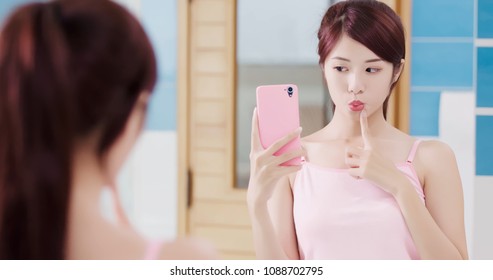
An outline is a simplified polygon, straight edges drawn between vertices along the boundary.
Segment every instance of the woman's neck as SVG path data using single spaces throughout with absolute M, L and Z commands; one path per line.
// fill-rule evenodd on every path
M 76 205 L 81 205 L 81 203 L 99 211 L 99 204 L 102 190 L 107 183 L 101 165 L 101 163 L 94 151 L 95 150 L 84 147 L 77 148 L 72 161 L 72 198 L 72 202 Z
M 360 113 L 354 113 L 351 117 L 351 115 L 341 113 L 336 110 L 332 119 L 327 126 L 327 132 L 330 132 L 330 138 L 334 139 L 347 140 L 351 141 L 361 139 L 361 134 Z M 390 125 L 383 117 L 383 112 L 377 111 L 371 115 L 367 117 L 368 127 L 371 136 L 379 138 L 383 136 L 388 129 Z

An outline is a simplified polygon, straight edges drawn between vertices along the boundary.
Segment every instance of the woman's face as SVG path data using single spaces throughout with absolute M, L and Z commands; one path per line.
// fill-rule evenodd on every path
M 388 95 L 394 78 L 393 72 L 393 65 L 389 62 L 383 60 L 366 47 L 360 43 L 343 34 L 334 48 L 326 59 L 324 65 L 325 77 L 332 100 L 336 106 L 336 110 L 335 114 L 343 114 L 353 118 L 358 117 L 360 113 L 364 108 L 369 116 L 376 112 L 382 112 L 383 103 Z

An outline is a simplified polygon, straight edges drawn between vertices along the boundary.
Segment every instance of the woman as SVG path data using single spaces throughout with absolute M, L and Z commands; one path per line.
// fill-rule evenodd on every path
M 401 21 L 392 9 L 378 1 L 349 1 L 334 4 L 324 15 L 318 34 L 320 63 L 335 109 L 333 119 L 326 127 L 302 139 L 303 149 L 277 157 L 272 154 L 301 133 L 299 129 L 264 150 L 259 142 L 256 112 L 254 114 L 252 128 L 251 173 L 248 193 L 248 205 L 252 221 L 257 257 L 272 259 L 468 259 L 465 237 L 462 188 L 454 154 L 447 145 L 438 141 L 420 141 L 392 127 L 385 119 L 388 99 L 402 72 L 405 56 L 405 37 Z M 278 164 L 299 156 L 304 156 L 306 162 L 300 166 L 285 167 Z
M 116 225 L 104 218 L 99 208 L 102 186 L 110 186 L 115 190 L 116 175 L 142 130 L 150 94 L 156 81 L 156 61 L 150 42 L 138 21 L 123 8 L 109 0 L 59 0 L 25 5 L 14 12 L 5 23 L 0 38 L 0 149 L 0 259 L 126 259 L 159 258 L 167 259 L 210 258 L 215 254 L 208 244 L 192 239 L 183 239 L 166 243 L 148 241 L 126 224 Z

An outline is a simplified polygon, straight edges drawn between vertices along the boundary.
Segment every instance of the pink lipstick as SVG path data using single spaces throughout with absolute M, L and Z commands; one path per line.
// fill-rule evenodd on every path
M 358 112 L 363 110 L 365 105 L 364 104 L 364 103 L 358 100 L 355 100 L 349 103 L 348 104 L 349 109 L 352 111 Z

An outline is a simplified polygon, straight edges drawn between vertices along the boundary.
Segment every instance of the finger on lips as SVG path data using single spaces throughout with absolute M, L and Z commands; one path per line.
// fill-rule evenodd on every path
M 367 115 L 366 110 L 362 110 L 360 114 L 360 122 L 361 132 L 365 150 L 373 148 L 371 146 L 369 129 L 368 126 Z

